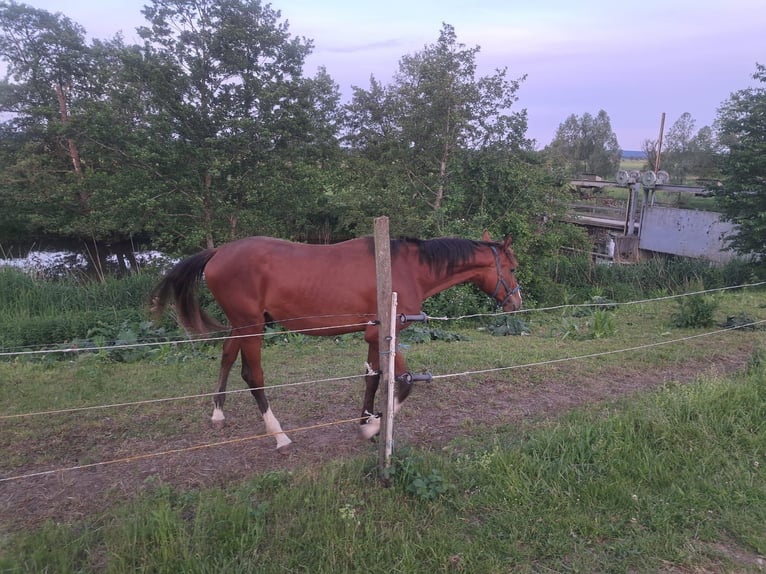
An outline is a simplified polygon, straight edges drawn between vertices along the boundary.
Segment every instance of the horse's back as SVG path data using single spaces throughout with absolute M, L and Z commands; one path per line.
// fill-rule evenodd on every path
M 297 274 L 304 276 L 325 276 L 330 273 L 358 270 L 362 267 L 374 266 L 374 252 L 367 238 L 354 239 L 334 244 L 304 244 L 270 237 L 254 236 L 222 245 L 205 270 L 206 277 L 220 273 L 230 278 L 234 275 L 247 274 L 251 275 L 264 273 L 288 275 Z
M 233 322 L 237 322 L 234 315 L 249 315 L 248 320 L 266 311 L 275 321 L 315 315 L 375 313 L 376 303 L 375 256 L 370 240 L 366 238 L 355 239 L 331 245 L 302 244 L 274 238 L 256 236 L 221 245 L 205 269 L 205 279 L 213 295 Z

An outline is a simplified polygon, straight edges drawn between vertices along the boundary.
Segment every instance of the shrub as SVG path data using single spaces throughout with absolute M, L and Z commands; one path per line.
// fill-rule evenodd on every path
M 678 307 L 671 317 L 671 324 L 676 327 L 684 328 L 708 327 L 714 324 L 713 315 L 718 305 L 714 299 L 700 295 L 693 295 L 682 298 L 678 301 Z

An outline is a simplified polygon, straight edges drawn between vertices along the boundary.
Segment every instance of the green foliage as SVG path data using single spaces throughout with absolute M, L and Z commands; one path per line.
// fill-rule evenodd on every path
M 764 328 L 753 315 L 746 312 L 741 312 L 734 315 L 729 315 L 720 325 L 721 327 L 745 330 L 756 330 Z
M 423 501 L 434 501 L 447 495 L 451 491 L 456 487 L 447 481 L 437 469 L 432 468 L 428 471 L 424 470 L 425 462 L 424 458 L 415 454 L 412 450 L 405 448 L 399 450 L 392 459 L 391 465 L 387 470 L 386 478 L 399 488 L 416 498 Z
M 35 279 L 18 270 L 5 268 L 0 271 L 0 348 L 7 349 L 90 347 L 116 344 L 120 341 L 131 342 L 161 340 L 178 331 L 170 318 L 156 328 L 146 321 L 148 297 L 157 277 L 151 273 L 136 274 L 121 279 L 107 278 L 104 282 L 91 281 L 77 275 L 69 275 L 53 280 Z M 126 360 L 130 355 L 139 359 L 143 352 L 110 353 L 115 360 Z
M 76 339 L 67 344 L 66 348 L 74 347 L 80 349 L 94 348 L 101 357 L 117 362 L 134 362 L 153 358 L 161 354 L 160 348 L 143 345 L 150 343 L 165 342 L 169 340 L 168 335 L 164 328 L 156 327 L 150 320 L 137 323 L 122 322 L 116 329 L 114 326 L 101 323 L 95 327 L 88 330 L 84 339 Z
M 248 235 L 254 230 L 276 232 L 276 221 L 292 230 L 306 230 L 310 213 L 322 206 L 318 196 L 322 191 L 309 184 L 320 163 L 330 165 L 337 150 L 334 122 L 339 96 L 336 85 L 321 70 L 314 79 L 302 77 L 303 63 L 311 51 L 310 41 L 300 37 L 291 38 L 279 13 L 267 4 L 237 0 L 204 2 L 153 2 L 142 10 L 150 25 L 138 29 L 148 48 L 143 72 L 153 106 L 148 120 L 159 144 L 170 150 L 160 168 L 163 184 L 169 193 L 162 195 L 163 226 L 168 226 L 176 236 L 166 235 L 167 240 L 187 249 Z M 192 230 L 188 238 L 177 237 L 180 230 Z M 185 194 L 175 193 L 180 181 Z
M 71 274 L 50 280 L 37 279 L 14 269 L 0 269 L 0 347 L 6 350 L 21 350 L 39 347 L 60 348 L 74 345 L 82 347 L 108 346 L 119 340 L 148 342 L 182 335 L 172 316 L 166 315 L 156 329 L 146 324 L 148 296 L 158 277 L 152 272 L 146 272 L 119 279 L 108 278 L 101 282 L 92 281 L 79 274 Z M 526 306 L 589 302 L 595 306 L 574 308 L 555 330 L 561 338 L 578 340 L 611 336 L 614 331 L 614 322 L 606 313 L 594 314 L 593 309 L 611 309 L 613 300 L 633 300 L 754 280 L 751 268 L 737 261 L 720 268 L 693 260 L 655 259 L 629 266 L 594 265 L 587 257 L 561 257 L 548 262 L 550 267 L 540 266 L 550 275 L 522 284 Z M 493 302 L 487 295 L 470 285 L 461 285 L 427 299 L 422 309 L 430 316 L 456 318 L 494 312 Z M 481 318 L 457 320 L 456 325 L 476 327 L 482 325 L 495 335 L 525 334 L 531 328 L 519 315 L 504 315 L 489 320 Z M 401 333 L 403 343 L 415 343 L 436 340 L 464 340 L 465 336 L 446 329 L 414 325 Z M 267 328 L 266 344 L 293 344 L 308 341 L 307 335 L 287 332 L 281 326 Z M 201 290 L 202 306 L 218 319 L 226 319 L 206 289 Z M 141 357 L 141 352 L 135 351 L 120 358 L 115 350 L 100 356 L 114 360 L 133 360 Z M 748 319 L 731 314 L 730 326 Z M 169 350 L 152 351 L 157 357 L 165 357 Z M 533 291 L 537 284 L 543 291 Z
M 349 160 L 349 184 L 331 197 L 340 217 L 354 233 L 366 230 L 372 217 L 385 213 L 392 214 L 392 233 L 419 236 L 450 235 L 479 238 L 484 229 L 499 230 L 499 236 L 511 231 L 520 244 L 525 238 L 515 233 L 511 221 L 516 220 L 526 227 L 535 223 L 545 214 L 552 215 L 560 186 L 541 163 L 526 136 L 526 111 L 514 111 L 522 78 L 509 81 L 505 70 L 499 70 L 491 76 L 477 77 L 475 61 L 480 48 L 469 48 L 459 43 L 453 27 L 445 23 L 435 44 L 426 46 L 422 51 L 402 58 L 393 83 L 386 87 L 372 77 L 369 89 L 355 88 L 351 103 L 346 106 L 346 140 L 352 151 Z
M 601 339 L 611 337 L 616 332 L 616 326 L 614 316 L 608 311 L 604 309 L 598 309 L 593 312 L 591 323 L 591 334 L 594 339 Z
M 61 15 L 14 4 L 0 12 L 0 42 L 9 49 L 1 54 L 15 80 L 2 95 L 16 118 L 1 125 L 0 159 L 7 168 L 0 180 L 0 238 L 35 238 L 39 233 L 88 245 L 91 257 L 103 274 L 103 258 L 110 249 L 126 252 L 136 236 L 173 255 L 255 233 L 313 241 L 327 241 L 368 234 L 371 218 L 391 213 L 393 235 L 429 236 L 455 234 L 478 238 L 485 228 L 514 234 L 531 262 L 545 243 L 558 243 L 554 226 L 540 224 L 560 211 L 561 180 L 545 166 L 526 136 L 526 111 L 514 111 L 523 78 L 509 79 L 505 70 L 477 78 L 475 61 L 480 49 L 459 44 L 454 28 L 444 23 L 437 41 L 417 53 L 403 56 L 393 83 L 385 87 L 372 78 L 369 90 L 357 88 L 351 103 L 340 109 L 338 88 L 323 69 L 310 79 L 300 73 L 312 47 L 309 40 L 289 36 L 287 24 L 270 5 L 240 0 L 185 2 L 150 2 L 143 10 L 148 24 L 140 29 L 143 45 L 125 45 L 121 38 L 87 43 L 85 31 Z M 59 82 L 75 87 L 54 97 Z M 14 31 L 25 29 L 24 41 L 15 42 Z M 343 130 L 347 146 L 341 149 L 338 137 Z M 58 145 L 65 132 L 68 146 Z
M 264 234 L 316 237 L 329 223 L 320 180 L 335 181 L 325 175 L 339 152 L 336 138 L 339 95 L 337 86 L 322 69 L 312 78 L 302 77 L 303 60 L 311 51 L 310 40 L 290 37 L 278 13 L 265 3 L 234 0 L 219 2 L 150 2 L 143 10 L 149 25 L 140 29 L 143 45 L 125 45 L 122 39 L 86 41 L 86 31 L 66 17 L 12 2 L 0 5 L 0 55 L 13 79 L 0 90 L 0 109 L 13 111 L 12 117 L 1 124 L 0 236 L 15 240 L 45 236 L 93 244 L 92 255 L 99 259 L 114 245 L 129 244 L 135 237 L 150 238 L 155 246 L 181 251 L 249 234 L 255 229 Z
M 753 266 L 741 261 L 733 261 L 722 266 L 713 265 L 705 261 L 688 258 L 656 257 L 631 265 L 607 265 L 595 263 L 587 256 L 556 255 L 543 260 L 538 266 L 539 274 L 533 286 L 528 286 L 532 298 L 541 305 L 548 306 L 589 301 L 595 289 L 610 300 L 617 301 L 637 300 L 662 294 L 689 292 L 702 288 L 709 289 L 746 284 L 758 280 Z
M 614 315 L 617 305 L 612 301 L 600 295 L 594 295 L 588 302 L 576 304 L 570 307 L 565 307 L 559 323 L 554 325 L 551 332 L 563 340 L 573 340 L 604 339 L 613 336 L 616 332 L 616 320 Z
M 120 40 L 87 42 L 85 30 L 60 13 L 55 14 L 11 1 L 0 6 L 0 54 L 12 79 L 0 92 L 0 109 L 13 112 L 0 126 L 3 142 L 0 153 L 4 169 L 0 177 L 0 213 L 9 214 L 8 219 L 0 216 L 0 237 L 11 241 L 34 240 L 41 236 L 89 245 L 89 257 L 95 261 L 103 258 L 111 244 L 116 252 L 151 229 L 148 220 L 153 208 L 152 167 L 144 164 L 135 147 L 140 141 L 145 118 L 141 91 L 125 84 L 129 75 L 121 73 L 129 51 Z
M 456 318 L 479 313 L 491 313 L 494 307 L 492 300 L 484 293 L 472 284 L 465 284 L 456 286 L 441 292 L 427 299 L 423 304 L 423 310 L 429 317 L 445 317 Z
M 280 325 L 267 325 L 264 331 L 263 342 L 264 345 L 289 345 L 302 344 L 306 342 L 308 338 L 306 334 L 298 332 L 289 331 Z
M 676 327 L 683 328 L 690 328 L 707 327 L 714 324 L 714 313 L 718 306 L 718 302 L 713 298 L 700 295 L 692 295 L 678 300 L 678 307 L 671 317 L 671 324 Z
M 766 221 L 763 216 L 766 211 L 766 181 L 763 176 L 766 171 L 766 86 L 766 66 L 757 63 L 753 76 L 762 86 L 737 91 L 720 107 L 716 122 L 720 143 L 726 148 L 721 161 L 722 180 L 720 188 L 714 189 L 716 198 L 726 217 L 738 225 L 738 233 L 729 239 L 732 247 L 740 253 L 763 257 L 766 252 Z
M 689 113 L 685 112 L 672 124 L 665 135 L 661 161 L 661 168 L 669 174 L 671 183 L 682 184 L 690 184 L 692 178 L 707 180 L 717 179 L 717 146 L 712 129 L 708 126 L 704 126 L 695 132 L 695 121 Z M 643 148 L 647 153 L 648 165 L 653 168 L 656 164 L 657 140 L 645 140 Z M 682 194 L 677 194 L 680 201 Z
M 499 549 L 502 535 L 533 541 L 532 548 L 515 548 L 515 562 L 531 560 L 543 554 L 559 556 L 554 562 L 577 570 L 601 571 L 618 558 L 624 568 L 655 572 L 661 563 L 690 560 L 690 556 L 680 548 L 688 548 L 689 540 L 716 541 L 730 526 L 735 528 L 734 540 L 723 534 L 734 546 L 762 552 L 764 541 L 751 537 L 762 510 L 739 521 L 736 517 L 753 502 L 741 493 L 732 496 L 731 481 L 743 485 L 749 495 L 762 500 L 765 494 L 759 480 L 762 455 L 756 446 L 763 437 L 763 428 L 756 421 L 765 404 L 757 398 L 763 383 L 753 378 L 733 382 L 707 381 L 701 385 L 668 388 L 654 396 L 643 398 L 606 418 L 578 413 L 543 433 L 533 433 L 517 446 L 497 446 L 466 463 L 465 473 L 474 477 L 474 509 L 485 514 L 485 529 L 496 534 L 490 546 Z
M 566 166 L 566 175 L 573 177 L 583 174 L 594 174 L 606 178 L 613 178 L 619 167 L 622 151 L 611 127 L 609 116 L 604 110 L 600 110 L 595 118 L 587 112 L 581 117 L 572 114 L 559 126 L 552 142 L 544 149 L 550 163 Z
M 492 324 L 486 329 L 494 336 L 525 335 L 529 334 L 531 331 L 529 324 L 517 316 L 515 315 L 509 315 L 505 314 L 495 318 Z
M 436 340 L 448 342 L 470 340 L 468 337 L 462 334 L 428 326 L 413 325 L 404 330 L 399 333 L 399 341 L 405 343 L 423 343 Z

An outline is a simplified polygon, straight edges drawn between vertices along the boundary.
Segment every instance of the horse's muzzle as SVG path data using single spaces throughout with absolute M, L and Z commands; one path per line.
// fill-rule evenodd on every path
M 522 298 L 520 290 L 518 287 L 506 297 L 507 298 L 503 301 L 502 308 L 504 312 L 514 312 L 520 310 L 522 306 Z

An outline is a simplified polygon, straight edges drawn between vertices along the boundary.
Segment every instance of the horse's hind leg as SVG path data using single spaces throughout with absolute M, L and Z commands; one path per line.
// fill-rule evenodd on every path
M 279 422 L 272 412 L 264 391 L 264 379 L 261 364 L 261 340 L 259 336 L 243 339 L 242 348 L 242 377 L 248 385 L 257 403 L 265 424 L 266 431 L 275 438 L 278 452 L 286 452 L 292 442 L 290 438 L 284 433 Z
M 230 371 L 236 359 L 240 349 L 240 341 L 237 339 L 226 339 L 223 344 L 219 373 L 217 381 L 216 393 L 213 400 L 214 404 L 214 410 L 211 418 L 213 426 L 220 429 L 225 425 L 225 418 L 223 412 L 223 407 L 225 402 L 227 382 Z

